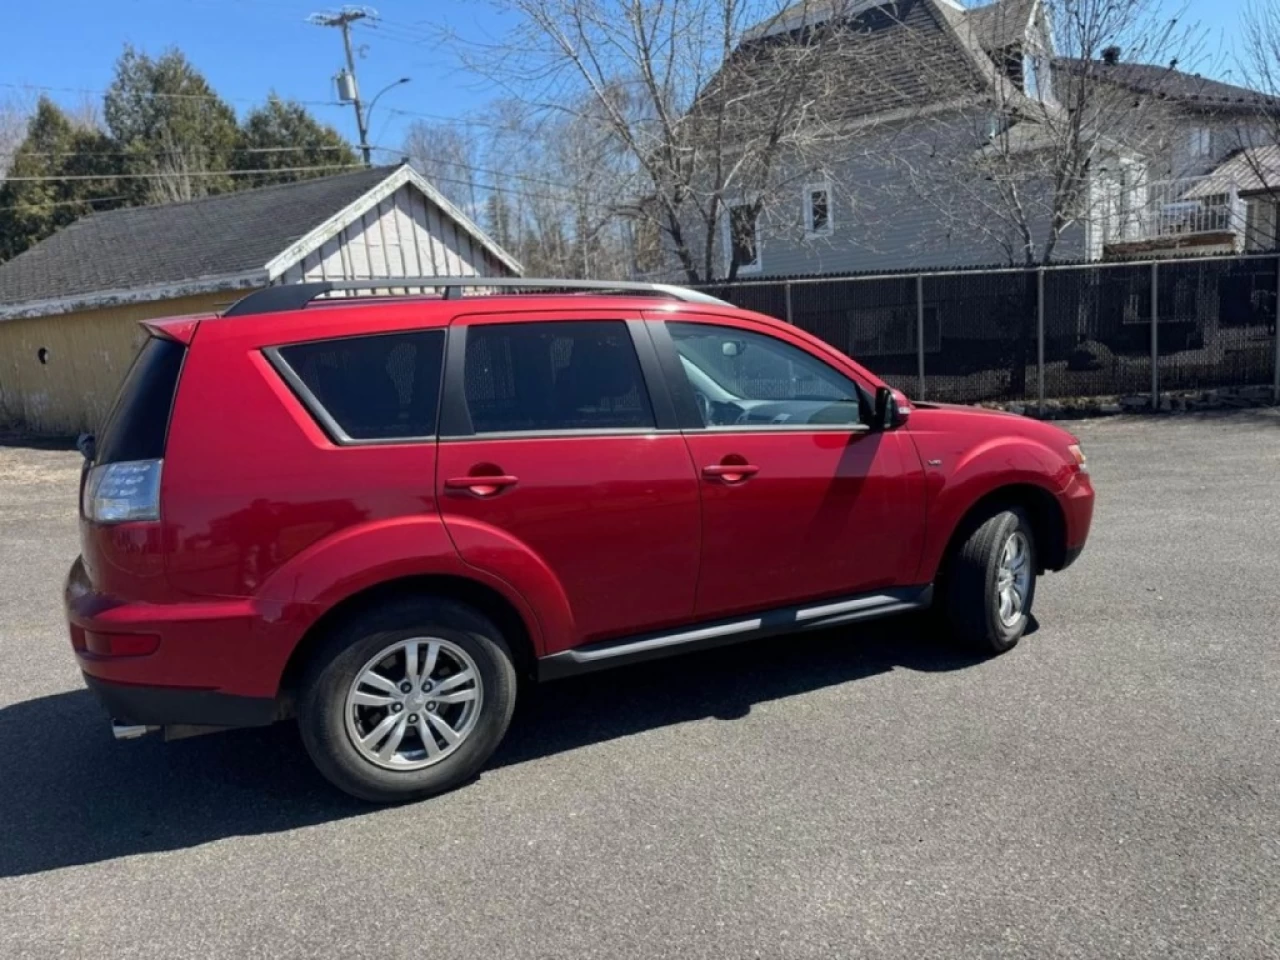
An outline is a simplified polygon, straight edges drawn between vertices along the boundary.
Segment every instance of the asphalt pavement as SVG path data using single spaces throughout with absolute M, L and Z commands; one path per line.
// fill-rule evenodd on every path
M 1280 958 L 1280 412 L 1243 411 L 1227 415 L 1111 419 L 1071 424 L 1088 451 L 1099 496 L 1091 543 L 1072 570 L 1042 580 L 1036 599 L 1037 628 L 1010 655 L 981 661 L 953 652 L 918 618 L 752 644 L 545 685 L 522 705 L 506 744 L 478 780 L 447 796 L 400 808 L 372 808 L 338 795 L 309 766 L 292 725 L 172 742 L 116 743 L 71 660 L 60 604 L 61 581 L 77 550 L 75 503 L 78 455 L 64 450 L 0 446 L 0 957 L 293 958 L 872 958 Z

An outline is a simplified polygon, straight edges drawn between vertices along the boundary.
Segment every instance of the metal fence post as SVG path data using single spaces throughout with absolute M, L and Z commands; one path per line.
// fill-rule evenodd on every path
M 794 324 L 792 305 L 792 286 L 790 282 L 787 282 L 784 287 L 785 301 L 785 319 L 790 324 Z
M 1151 350 L 1151 404 L 1152 410 L 1159 410 L 1158 339 L 1158 318 L 1159 304 L 1158 281 L 1158 263 L 1153 262 L 1151 266 L 1151 332 L 1150 336 Z
M 1045 271 L 1041 267 L 1037 273 L 1037 359 L 1038 381 L 1038 414 L 1043 418 L 1045 410 Z
M 1276 263 L 1277 274 L 1275 291 L 1276 295 L 1273 307 L 1273 329 L 1274 343 L 1273 362 L 1274 366 L 1273 375 L 1273 402 L 1280 405 L 1280 256 L 1278 256 Z
M 924 279 L 923 274 L 918 274 L 916 280 L 916 297 L 917 301 L 916 322 L 917 355 L 918 365 L 918 399 L 924 400 L 926 392 L 925 383 L 924 313 L 923 283 Z

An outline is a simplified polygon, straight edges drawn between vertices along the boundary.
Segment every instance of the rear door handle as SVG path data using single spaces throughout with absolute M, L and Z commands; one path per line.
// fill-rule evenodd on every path
M 458 493 L 468 493 L 477 497 L 490 497 L 518 483 L 518 477 L 510 475 L 476 475 L 448 479 L 444 482 L 444 486 L 447 491 Z
M 703 476 L 709 479 L 717 479 L 729 484 L 742 482 L 756 475 L 759 471 L 759 467 L 751 464 L 716 464 L 705 466 L 702 471 Z

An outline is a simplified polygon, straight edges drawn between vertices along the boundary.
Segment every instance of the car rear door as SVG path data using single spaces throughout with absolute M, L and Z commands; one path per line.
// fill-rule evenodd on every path
M 842 597 L 885 587 L 911 585 L 923 541 L 924 493 L 918 458 L 895 431 L 872 431 L 868 426 L 871 398 L 852 376 L 811 351 L 803 341 L 762 323 L 690 314 L 650 323 L 699 479 L 702 496 L 702 542 L 696 615 L 700 619 L 786 606 L 824 597 Z
M 489 314 L 459 317 L 451 324 L 438 453 L 437 490 L 444 521 L 465 561 L 482 568 L 489 564 L 495 544 L 506 542 L 552 572 L 565 593 L 574 621 L 573 637 L 551 638 L 560 648 L 686 621 L 692 616 L 698 564 L 699 489 L 645 325 L 634 312 L 565 312 L 555 315 Z

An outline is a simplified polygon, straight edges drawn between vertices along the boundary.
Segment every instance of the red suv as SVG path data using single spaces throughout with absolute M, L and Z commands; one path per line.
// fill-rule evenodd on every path
M 65 599 L 75 657 L 122 739 L 161 728 L 171 737 L 296 717 L 309 755 L 335 785 L 365 800 L 394 801 L 439 793 L 475 774 L 505 735 L 521 677 L 552 678 L 726 643 L 937 607 L 957 639 L 995 653 L 1012 648 L 1027 627 L 1038 573 L 1066 568 L 1084 547 L 1094 501 L 1084 457 L 1074 437 L 1047 423 L 974 409 L 908 401 L 850 358 L 796 328 L 691 291 L 653 285 L 484 280 L 500 294 L 461 296 L 477 278 L 415 281 L 445 291 L 443 297 L 353 297 L 369 282 L 325 282 L 266 288 L 216 316 L 155 321 L 100 437 L 83 443 L 82 555 L 70 572 Z

